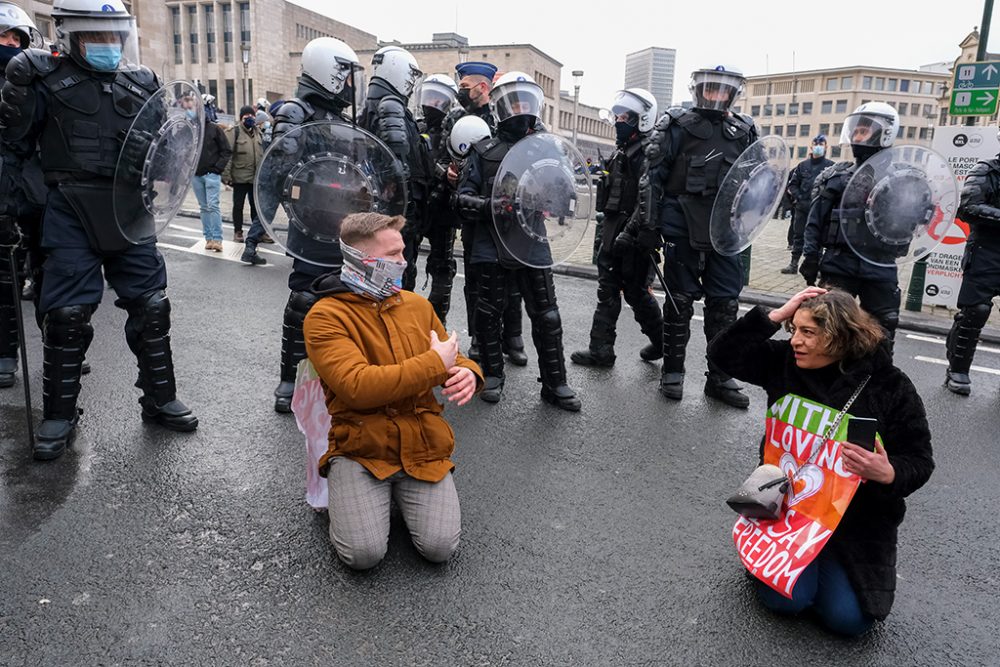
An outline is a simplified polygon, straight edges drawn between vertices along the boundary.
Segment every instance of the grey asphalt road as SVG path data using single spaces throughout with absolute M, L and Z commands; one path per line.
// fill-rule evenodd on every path
M 291 417 L 271 411 L 288 260 L 269 253 L 270 266 L 258 268 L 182 250 L 201 236 L 191 220 L 163 237 L 173 305 L 173 341 L 181 395 L 198 413 L 202 425 L 195 434 L 172 434 L 140 423 L 133 361 L 122 336 L 124 317 L 109 292 L 95 318 L 96 338 L 88 356 L 95 370 L 83 381 L 83 419 L 76 448 L 56 463 L 34 464 L 25 449 L 20 384 L 0 394 L 0 665 L 216 664 L 221 665 L 994 665 L 1000 663 L 998 522 L 1000 449 L 997 444 L 1000 349 L 981 350 L 971 398 L 954 397 L 942 388 L 943 341 L 901 332 L 895 356 L 925 399 L 933 429 L 937 469 L 928 486 L 912 497 L 900 539 L 897 601 L 889 620 L 858 642 L 833 638 L 806 620 L 778 619 L 758 607 L 729 537 L 735 516 L 722 502 L 754 466 L 765 406 L 762 392 L 751 388 L 752 406 L 746 413 L 712 403 L 701 394 L 704 339 L 696 322 L 685 401 L 670 404 L 655 392 L 659 366 L 638 360 L 641 336 L 627 309 L 621 319 L 617 366 L 606 371 L 570 367 L 570 378 L 585 402 L 581 414 L 567 414 L 539 401 L 534 350 L 528 368 L 511 368 L 505 400 L 494 407 L 479 401 L 447 412 L 458 436 L 456 480 L 463 510 L 463 543 L 451 563 L 436 567 L 419 558 L 397 516 L 385 562 L 369 573 L 355 574 L 338 562 L 328 542 L 327 519 L 304 504 L 304 445 Z M 586 345 L 596 287 L 590 281 L 561 277 L 557 279 L 568 352 Z M 32 331 L 31 356 L 36 405 L 40 403 L 40 344 Z M 464 335 L 465 316 L 458 281 L 452 324 Z

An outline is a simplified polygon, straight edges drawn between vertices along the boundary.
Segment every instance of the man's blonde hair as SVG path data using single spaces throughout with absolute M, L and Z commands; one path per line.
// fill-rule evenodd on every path
M 390 228 L 400 232 L 406 223 L 405 219 L 402 215 L 392 216 L 371 212 L 349 214 L 341 222 L 340 237 L 341 241 L 351 246 L 357 246 L 358 243 L 374 239 L 376 234 L 383 229 Z

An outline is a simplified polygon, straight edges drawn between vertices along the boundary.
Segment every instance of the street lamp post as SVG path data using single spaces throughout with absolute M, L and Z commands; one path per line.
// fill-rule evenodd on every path
M 574 81 L 574 99 L 573 120 L 572 141 L 575 148 L 577 146 L 578 128 L 578 114 L 579 94 L 580 86 L 579 82 L 584 73 L 582 70 L 573 70 L 572 74 Z
M 241 45 L 241 53 L 243 68 L 243 89 L 245 104 L 249 104 L 250 100 L 248 70 L 251 48 L 249 44 L 244 41 Z

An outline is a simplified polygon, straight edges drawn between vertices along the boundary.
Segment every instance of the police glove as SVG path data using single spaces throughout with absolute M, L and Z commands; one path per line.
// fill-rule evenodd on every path
M 453 199 L 454 208 L 464 217 L 473 219 L 489 215 L 491 201 L 490 198 L 469 194 L 460 193 L 455 195 Z
M 126 168 L 129 179 L 138 181 L 141 176 L 144 164 L 153 141 L 153 134 L 144 131 L 134 130 L 127 137 L 123 144 L 120 163 Z
M 19 244 L 21 236 L 16 224 L 15 218 L 8 215 L 0 215 L 0 247 L 4 247 L 8 248 Z M 1 257 L 0 261 L 4 261 Z
M 635 240 L 638 246 L 648 251 L 658 251 L 663 245 L 663 239 L 658 229 L 646 227 L 641 227 Z
M 819 268 L 819 257 L 812 255 L 804 257 L 801 265 L 799 269 L 799 272 L 805 280 L 808 286 L 812 286 L 816 284 Z

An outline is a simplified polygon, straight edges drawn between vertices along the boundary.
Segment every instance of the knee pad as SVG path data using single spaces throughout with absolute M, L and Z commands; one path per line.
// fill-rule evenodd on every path
M 967 327 L 981 329 L 986 323 L 991 311 L 991 303 L 986 303 L 960 308 L 961 325 Z
M 89 305 L 75 305 L 49 310 L 44 317 L 44 341 L 47 346 L 61 347 L 80 344 L 86 349 L 93 337 L 93 328 L 90 323 L 93 307 Z
M 284 323 L 288 325 L 295 326 L 301 328 L 305 318 L 313 305 L 318 301 L 319 297 L 314 293 L 310 291 L 291 291 L 288 298 L 284 312 Z
M 898 328 L 899 320 L 899 311 L 886 311 L 888 312 L 878 313 L 876 317 L 881 325 L 891 334 Z
M 694 300 L 693 295 L 681 292 L 673 292 L 665 298 L 663 309 L 663 318 L 665 322 L 688 322 L 693 316 L 693 306 Z
M 551 333 L 561 332 L 561 317 L 558 308 L 549 308 L 539 312 L 535 319 L 537 324 L 544 332 Z

